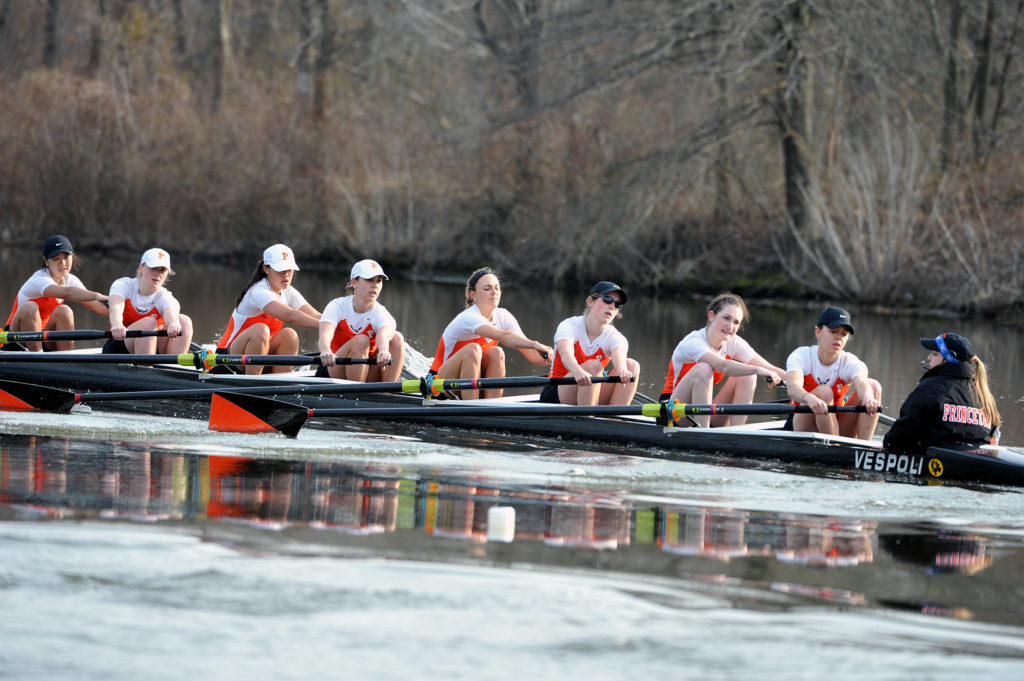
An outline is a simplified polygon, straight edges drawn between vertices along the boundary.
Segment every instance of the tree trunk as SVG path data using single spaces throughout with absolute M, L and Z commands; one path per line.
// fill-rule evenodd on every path
M 949 42 L 946 46 L 945 63 L 945 73 L 943 87 L 943 112 L 940 147 L 940 169 L 945 170 L 949 165 L 953 156 L 954 131 L 962 119 L 962 113 L 959 101 L 959 61 L 957 57 L 957 49 L 961 39 L 963 19 L 963 9 L 959 0 L 950 0 Z
M 187 54 L 185 15 L 182 0 L 173 0 L 172 5 L 174 21 L 173 29 L 174 43 L 174 51 L 180 59 L 184 59 Z
M 200 110 L 212 114 L 219 109 L 223 86 L 223 75 L 225 59 L 225 33 L 227 29 L 224 0 L 201 0 L 196 24 L 197 28 L 196 41 L 196 95 Z
M 0 41 L 4 40 L 3 39 L 10 7 L 11 0 L 3 0 L 3 4 L 0 7 Z
M 493 206 L 497 213 L 506 217 L 507 223 L 487 232 L 481 246 L 484 250 L 494 253 L 508 253 L 508 234 L 527 234 L 530 227 L 543 229 L 543 221 L 533 210 L 548 188 L 543 186 L 537 166 L 536 122 L 529 117 L 535 114 L 539 99 L 537 84 L 537 59 L 543 24 L 537 0 L 495 0 L 486 3 L 479 0 L 473 6 L 474 18 L 481 40 L 504 70 L 512 79 L 516 110 L 512 115 L 519 121 L 510 126 L 518 141 L 509 163 L 513 171 L 514 182 L 508 206 Z
M 89 51 L 86 72 L 89 77 L 94 77 L 98 71 L 102 57 L 103 45 L 103 30 L 106 12 L 105 5 L 105 0 L 97 0 L 96 5 L 96 15 L 93 20 L 90 31 L 90 38 Z
M 779 89 L 778 118 L 781 134 L 784 175 L 786 216 L 795 228 L 802 231 L 807 227 L 807 201 L 806 194 L 809 178 L 808 171 L 807 152 L 810 135 L 810 112 L 809 103 L 813 89 L 809 79 L 809 66 L 802 52 L 801 39 L 810 29 L 810 11 L 805 0 L 796 0 L 787 7 L 779 21 L 778 32 L 780 43 L 779 69 L 781 80 Z
M 57 22 L 60 0 L 47 0 L 44 24 L 44 29 L 42 63 L 45 67 L 51 68 L 56 64 L 57 46 Z
M 310 117 L 312 110 L 313 88 L 313 69 L 314 15 L 312 7 L 313 0 L 299 0 L 298 4 L 299 22 L 299 42 L 296 60 L 296 96 L 297 114 L 300 119 L 306 119 Z
M 986 151 L 985 162 L 995 147 L 996 135 L 1004 108 L 1007 83 L 1010 79 L 1010 68 L 1013 58 L 1017 41 L 1020 34 L 1020 27 L 1019 20 L 1024 8 L 1024 0 L 1019 0 L 1014 15 L 1012 29 L 1004 47 L 1004 57 L 1001 70 L 998 75 L 998 85 L 996 89 L 996 98 L 989 126 L 991 140 Z
M 326 75 L 332 59 L 332 46 L 333 32 L 330 28 L 330 18 L 328 0 L 316 0 L 316 14 L 318 18 L 316 27 L 319 33 L 316 43 L 317 47 L 314 63 L 313 76 L 312 109 L 311 114 L 314 121 L 322 121 L 325 115 L 326 89 Z

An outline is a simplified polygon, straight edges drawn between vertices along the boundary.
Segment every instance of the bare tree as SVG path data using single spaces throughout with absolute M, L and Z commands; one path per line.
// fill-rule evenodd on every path
M 44 26 L 43 31 L 43 45 L 42 62 L 44 66 L 51 68 L 55 65 L 58 47 L 57 40 L 57 22 L 60 5 L 60 0 L 47 0 Z
M 106 13 L 105 0 L 96 0 L 96 11 L 90 27 L 90 39 L 88 59 L 86 69 L 87 76 L 95 77 L 100 66 L 102 56 L 104 39 L 103 36 L 104 22 L 106 18 Z
M 223 90 L 225 63 L 229 55 L 230 33 L 225 4 L 226 0 L 200 0 L 196 8 L 197 14 L 195 19 L 196 35 L 196 42 L 193 62 L 196 70 L 196 95 L 200 108 L 207 113 L 214 113 L 219 109 Z

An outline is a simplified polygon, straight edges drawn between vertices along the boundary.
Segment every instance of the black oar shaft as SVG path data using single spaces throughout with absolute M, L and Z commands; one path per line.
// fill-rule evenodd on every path
M 291 355 L 233 355 L 205 353 L 159 354 L 125 354 L 39 353 L 20 353 L 0 353 L 0 362 L 25 363 L 114 364 L 175 364 L 200 368 L 212 368 L 216 366 L 304 366 L 321 364 L 319 356 Z M 377 363 L 375 359 L 361 358 L 336 358 L 337 365 L 351 365 Z
M 12 342 L 59 341 L 96 340 L 113 338 L 110 330 L 59 330 L 57 331 L 0 331 L 0 344 Z M 129 338 L 152 337 L 162 337 L 167 336 L 167 330 L 127 330 L 125 336 Z
M 667 418 L 673 410 L 673 403 L 655 403 L 639 405 L 597 405 L 591 406 L 569 405 L 485 405 L 465 404 L 457 406 L 392 407 L 311 408 L 309 414 L 316 417 L 350 417 L 381 418 L 471 416 L 580 416 L 641 415 L 658 418 Z M 715 414 L 753 415 L 783 415 L 795 413 L 811 413 L 810 408 L 804 405 L 793 405 L 773 403 L 759 403 L 755 404 L 701 405 L 680 404 L 675 410 L 676 417 Z M 829 412 L 866 412 L 865 406 L 833 406 L 828 407 Z
M 171 399 L 206 397 L 217 393 L 283 396 L 309 393 L 323 395 L 373 393 L 401 393 L 426 395 L 437 394 L 447 390 L 468 389 L 468 382 L 474 379 L 429 379 L 423 378 L 392 382 L 360 383 L 317 383 L 248 387 L 237 387 L 205 388 L 151 391 L 87 393 L 80 396 L 81 402 Z M 536 376 L 528 376 L 499 379 L 477 379 L 478 388 L 489 388 L 538 387 L 552 384 L 559 385 L 576 383 L 572 377 L 552 378 Z M 606 377 L 594 377 L 593 382 L 618 382 L 618 376 Z

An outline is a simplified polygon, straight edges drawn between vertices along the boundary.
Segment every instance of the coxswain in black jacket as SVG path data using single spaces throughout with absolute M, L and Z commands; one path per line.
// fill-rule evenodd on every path
M 886 450 L 903 453 L 922 453 L 930 446 L 958 443 L 981 444 L 989 443 L 994 435 L 993 429 L 987 422 L 973 384 L 975 366 L 970 362 L 950 363 L 945 362 L 928 370 L 903 404 L 898 418 L 884 437 L 883 443 Z

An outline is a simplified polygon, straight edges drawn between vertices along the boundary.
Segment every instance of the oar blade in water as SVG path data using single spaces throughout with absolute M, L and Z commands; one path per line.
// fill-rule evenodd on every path
M 69 412 L 76 402 L 75 394 L 66 390 L 15 381 L 0 379 L 0 409 L 11 411 L 48 411 L 65 413 Z
M 280 432 L 289 437 L 296 437 L 309 415 L 307 409 L 272 399 L 240 393 L 216 393 L 212 396 L 209 420 L 209 429 L 218 431 L 250 433 L 269 432 Z

